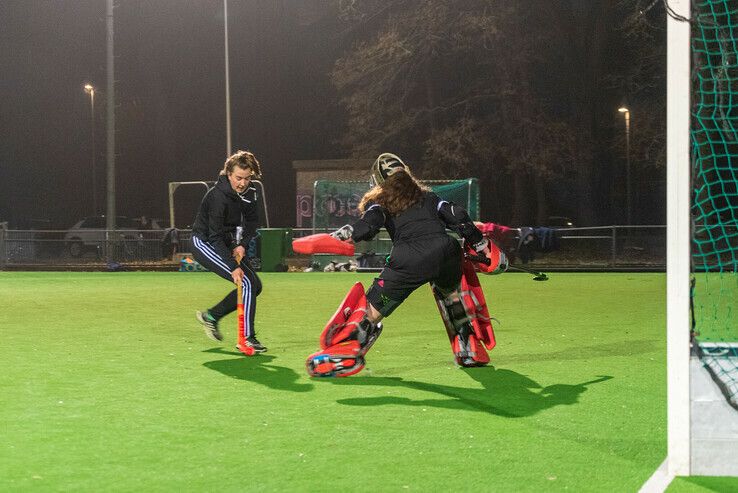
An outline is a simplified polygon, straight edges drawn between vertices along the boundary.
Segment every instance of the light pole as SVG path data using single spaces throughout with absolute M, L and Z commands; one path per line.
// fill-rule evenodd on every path
M 84 91 L 90 96 L 91 134 L 91 147 L 92 151 L 91 154 L 92 188 L 93 208 L 92 215 L 98 215 L 97 191 L 96 150 L 95 127 L 94 105 L 95 89 L 90 83 L 84 85 Z
M 228 157 L 232 154 L 231 131 L 230 85 L 229 84 L 229 52 L 228 29 L 228 0 L 223 0 L 224 8 L 224 46 L 225 68 L 225 86 L 226 108 L 226 122 L 227 144 L 227 153 L 226 157 Z
M 106 29 L 107 33 L 106 56 L 107 87 L 106 92 L 107 105 L 106 110 L 107 119 L 106 130 L 107 162 L 106 175 L 106 230 L 110 232 L 116 230 L 116 194 L 115 171 L 115 92 L 114 69 L 114 0 L 106 0 Z M 110 258 L 110 252 L 108 248 L 108 258 Z
M 626 107 L 621 107 L 617 110 L 624 114 L 626 135 L 626 213 L 627 225 L 631 225 L 632 223 L 631 191 L 631 175 L 630 152 L 630 110 Z

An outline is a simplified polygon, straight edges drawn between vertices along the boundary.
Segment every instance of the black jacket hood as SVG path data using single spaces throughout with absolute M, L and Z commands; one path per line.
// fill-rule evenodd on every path
M 226 195 L 233 199 L 237 199 L 238 197 L 237 192 L 232 188 L 227 176 L 225 175 L 219 175 L 217 180 L 216 187 Z
M 232 199 L 243 199 L 251 186 L 251 184 L 241 195 L 232 188 L 227 176 L 228 175 L 219 175 L 217 182 L 215 186 L 217 188 L 227 196 Z

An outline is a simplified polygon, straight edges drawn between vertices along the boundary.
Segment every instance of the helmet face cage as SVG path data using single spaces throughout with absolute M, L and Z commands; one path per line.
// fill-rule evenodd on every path
M 396 172 L 401 170 L 408 171 L 407 165 L 396 155 L 389 153 L 383 153 L 376 159 L 371 168 L 370 185 L 373 187 L 381 184 L 390 176 Z

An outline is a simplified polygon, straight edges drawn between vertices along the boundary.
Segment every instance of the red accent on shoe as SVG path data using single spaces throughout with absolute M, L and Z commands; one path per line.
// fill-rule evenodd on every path
M 247 356 L 254 356 L 256 353 L 253 347 L 247 342 L 247 343 L 237 345 L 237 349 L 242 353 Z

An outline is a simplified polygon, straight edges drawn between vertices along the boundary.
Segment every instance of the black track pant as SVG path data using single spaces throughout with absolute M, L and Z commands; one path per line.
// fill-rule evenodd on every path
M 256 297 L 262 292 L 262 283 L 245 258 L 241 261 L 240 266 L 244 273 L 242 288 L 243 288 L 244 320 L 244 337 L 250 337 L 255 335 L 254 324 L 256 308 Z M 226 263 L 210 244 L 193 234 L 192 239 L 195 260 L 212 272 L 232 283 L 231 272 Z M 233 289 L 217 304 L 209 309 L 212 316 L 219 319 L 236 310 L 237 306 L 237 290 Z
M 462 252 L 459 242 L 446 234 L 423 238 L 419 241 L 396 243 L 393 247 L 387 264 L 368 290 L 367 297 L 369 303 L 385 317 L 389 316 L 413 291 L 426 283 L 431 282 L 444 291 L 455 289 L 459 284 L 462 273 Z

